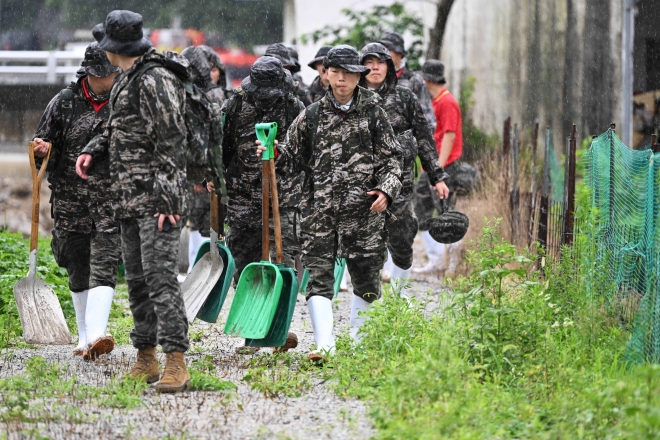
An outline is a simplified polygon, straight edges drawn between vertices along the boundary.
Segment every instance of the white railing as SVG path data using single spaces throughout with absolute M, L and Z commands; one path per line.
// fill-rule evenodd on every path
M 27 84 L 42 83 L 55 84 L 60 83 L 64 84 L 74 79 L 77 71 L 84 56 L 84 50 L 80 51 L 0 51 L 0 84 Z

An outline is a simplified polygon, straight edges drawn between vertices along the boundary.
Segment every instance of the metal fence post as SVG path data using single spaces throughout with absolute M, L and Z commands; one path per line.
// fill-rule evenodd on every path
M 569 151 L 566 159 L 568 164 L 568 175 L 566 193 L 566 213 L 564 218 L 563 245 L 571 245 L 573 241 L 575 206 L 575 189 L 576 155 L 576 125 L 573 124 L 570 138 L 569 139 Z
M 550 127 L 546 127 L 545 146 L 544 150 L 545 150 L 542 186 L 541 193 L 538 235 L 538 242 L 540 246 L 546 247 L 546 256 L 547 254 L 547 234 L 548 218 L 549 196 L 549 166 L 550 144 Z M 541 258 L 539 257 L 538 267 L 541 268 Z
M 534 238 L 534 227 L 536 216 L 536 209 L 537 205 L 536 201 L 537 197 L 536 179 L 537 169 L 537 149 L 539 126 L 538 120 L 536 120 L 532 137 L 532 170 L 531 193 L 530 218 L 528 237 L 529 242 L 528 246 L 532 245 Z
M 513 139 L 512 146 L 513 144 L 512 153 L 512 190 L 510 194 L 511 218 L 511 229 L 512 235 L 511 239 L 512 243 L 517 243 L 518 236 L 519 204 L 518 173 L 518 160 L 519 148 L 518 129 L 518 125 L 514 123 Z

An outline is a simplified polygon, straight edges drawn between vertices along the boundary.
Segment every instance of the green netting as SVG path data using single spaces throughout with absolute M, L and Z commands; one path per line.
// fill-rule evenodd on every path
M 587 258 L 591 258 L 592 273 L 586 281 L 590 294 L 604 296 L 607 305 L 617 310 L 622 320 L 633 324 L 633 333 L 627 347 L 626 356 L 628 360 L 635 363 L 660 361 L 660 321 L 658 273 L 657 219 L 659 204 L 658 170 L 660 166 L 660 154 L 655 155 L 649 150 L 632 150 L 620 141 L 611 129 L 594 139 L 584 157 L 586 168 L 586 183 L 590 187 L 594 216 L 594 226 L 590 232 L 595 251 Z

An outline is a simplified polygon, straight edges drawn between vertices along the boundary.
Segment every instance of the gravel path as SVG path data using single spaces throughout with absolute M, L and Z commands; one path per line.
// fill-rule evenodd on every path
M 0 431 L 6 431 L 9 439 L 30 437 L 37 433 L 48 438 L 164 438 L 286 439 L 367 439 L 374 434 L 365 402 L 337 398 L 316 375 L 312 375 L 312 386 L 299 397 L 292 398 L 282 397 L 268 398 L 242 380 L 246 373 L 246 366 L 252 356 L 238 356 L 233 349 L 243 341 L 221 333 L 229 309 L 225 305 L 217 325 L 197 322 L 191 327 L 191 334 L 201 334 L 201 339 L 193 342 L 187 358 L 189 362 L 204 356 L 212 356 L 216 367 L 216 375 L 237 385 L 237 393 L 203 392 L 186 392 L 174 395 L 158 395 L 150 388 L 142 399 L 146 407 L 128 410 L 99 407 L 88 398 L 72 402 L 65 397 L 57 401 L 68 405 L 47 404 L 39 423 L 13 422 L 0 426 Z M 24 361 L 33 356 L 42 356 L 50 361 L 69 366 L 66 379 L 75 374 L 78 383 L 103 387 L 112 377 L 128 371 L 135 358 L 135 349 L 125 345 L 116 348 L 110 355 L 95 362 L 85 362 L 71 355 L 72 346 L 40 346 L 35 349 L 14 349 L 4 353 L 0 361 L 0 377 L 8 377 L 24 371 Z M 299 296 L 291 328 L 299 337 L 297 352 L 307 353 L 314 342 L 311 326 L 304 298 Z M 335 332 L 347 330 L 350 315 L 351 289 L 335 299 Z M 416 281 L 410 294 L 427 298 L 437 306 L 440 283 L 436 275 Z M 416 242 L 417 266 L 424 264 L 421 242 Z M 253 359 L 268 355 L 269 351 L 263 348 Z M 79 408 L 79 412 L 71 411 L 71 407 Z M 230 296 L 225 304 L 230 304 Z

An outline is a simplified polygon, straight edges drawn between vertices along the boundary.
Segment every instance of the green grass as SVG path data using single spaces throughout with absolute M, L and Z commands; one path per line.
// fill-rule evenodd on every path
M 311 376 L 310 372 L 314 370 L 304 354 L 293 352 L 253 357 L 251 361 L 247 373 L 242 380 L 250 384 L 251 388 L 260 392 L 266 397 L 272 398 L 277 396 L 298 397 L 312 388 Z
M 516 254 L 514 247 L 499 238 L 497 225 L 488 225 L 468 258 L 475 273 L 455 284 L 450 308 L 424 317 L 423 304 L 414 301 L 412 307 L 389 290 L 373 307 L 363 328 L 364 338 L 359 347 L 353 347 L 346 334 L 338 340 L 337 354 L 323 371 L 339 395 L 357 397 L 367 402 L 377 430 L 376 438 L 454 439 L 515 438 L 548 439 L 579 438 L 610 438 L 651 439 L 660 436 L 660 367 L 656 365 L 630 366 L 622 362 L 628 332 L 620 327 L 620 321 L 597 300 L 586 296 L 581 274 L 584 269 L 568 253 L 560 267 L 546 267 L 546 279 L 534 270 L 528 256 Z

